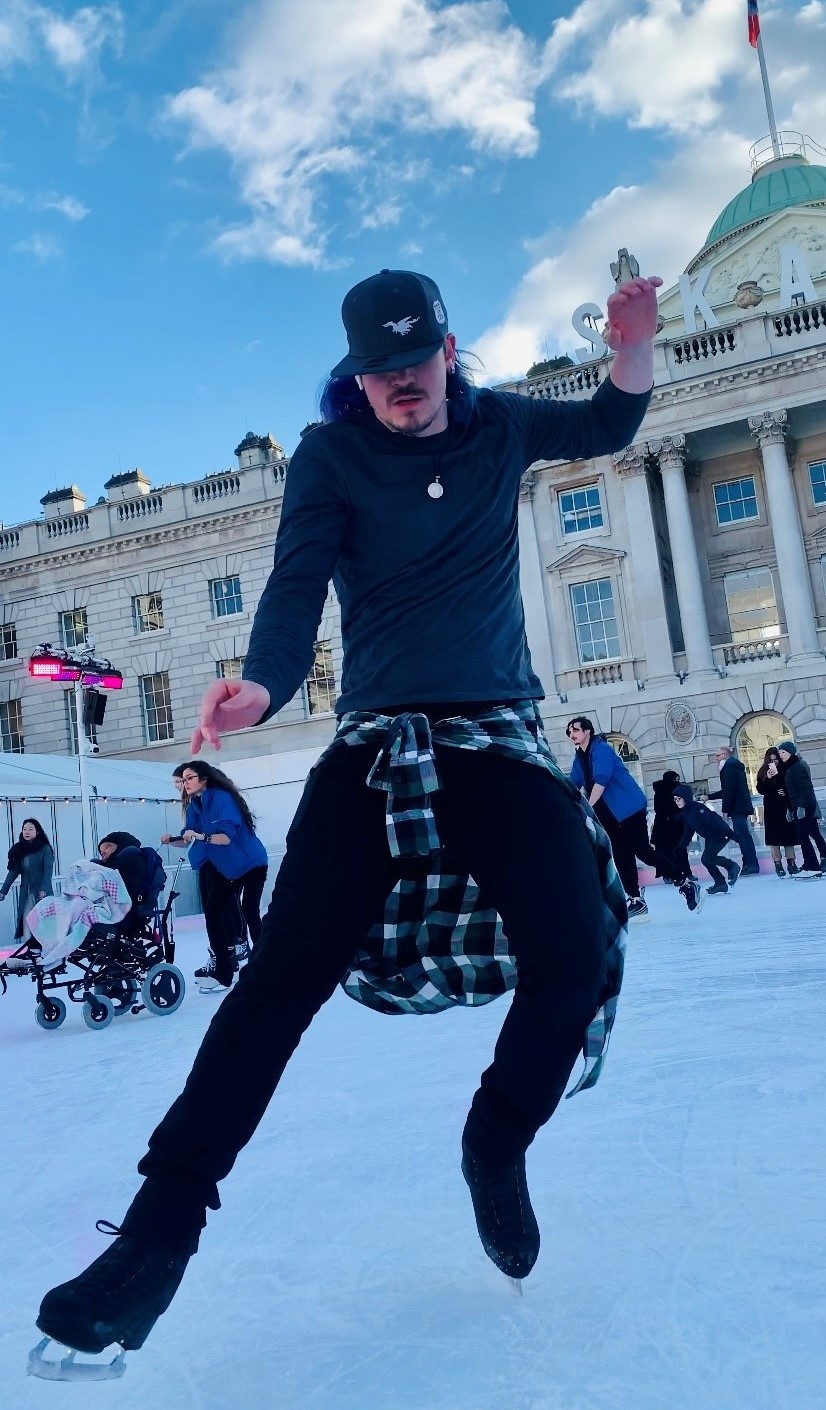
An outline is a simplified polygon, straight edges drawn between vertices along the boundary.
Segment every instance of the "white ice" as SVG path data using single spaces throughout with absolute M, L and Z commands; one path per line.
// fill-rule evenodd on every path
M 33 1381 L 23 1374 L 43 1291 L 76 1273 L 107 1244 L 94 1230 L 95 1218 L 119 1219 L 131 1195 L 147 1134 L 179 1089 L 216 1002 L 191 987 L 181 1011 L 168 1019 L 126 1015 L 102 1033 L 87 1030 L 75 1005 L 61 1030 L 43 1033 L 34 1023 L 33 986 L 16 979 L 0 1002 L 2 1185 L 0 1246 L 5 1294 L 0 1338 L 1 1410 L 64 1407 L 182 1410 L 818 1410 L 826 1404 L 826 1060 L 822 1035 L 826 992 L 826 883 L 760 878 L 742 881 L 730 897 L 710 898 L 695 921 L 671 888 L 650 887 L 651 924 L 632 928 L 626 981 L 607 1068 L 597 1088 L 565 1102 L 529 1152 L 528 1177 L 544 1240 L 540 1260 L 519 1301 L 481 1251 L 459 1168 L 459 1138 L 466 1107 L 503 1017 L 503 1004 L 427 1018 L 377 1016 L 338 994 L 311 1026 L 252 1145 L 242 1153 L 176 1299 L 119 1382 L 78 1386 Z M 188 974 L 203 955 L 199 934 L 180 937 L 179 960 Z

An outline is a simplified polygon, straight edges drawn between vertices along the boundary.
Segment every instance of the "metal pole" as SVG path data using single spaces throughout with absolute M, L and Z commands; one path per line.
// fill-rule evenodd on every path
M 781 151 L 775 120 L 763 47 L 762 36 L 758 33 L 757 42 L 757 49 L 766 104 L 774 157 L 780 159 Z
M 86 765 L 86 737 L 83 722 L 83 688 L 79 680 L 74 685 L 75 716 L 77 733 L 81 813 L 82 847 L 84 856 L 90 856 L 94 845 L 94 832 L 92 822 L 88 781 Z

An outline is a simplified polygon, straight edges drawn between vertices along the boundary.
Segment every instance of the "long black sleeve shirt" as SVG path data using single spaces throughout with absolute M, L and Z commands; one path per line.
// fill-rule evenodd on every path
M 426 438 L 389 431 L 371 414 L 313 429 L 295 450 L 287 474 L 273 569 L 255 614 L 243 675 L 270 691 L 269 717 L 290 700 L 308 674 L 329 581 L 333 581 L 341 610 L 343 669 L 337 712 L 449 701 L 463 704 L 543 697 L 542 687 L 530 664 L 519 581 L 518 503 L 521 474 L 537 460 L 586 459 L 621 449 L 634 439 L 651 395 L 624 393 L 607 378 L 590 401 L 566 404 L 481 389 L 470 422 Z M 444 494 L 432 499 L 426 491 L 437 475 Z

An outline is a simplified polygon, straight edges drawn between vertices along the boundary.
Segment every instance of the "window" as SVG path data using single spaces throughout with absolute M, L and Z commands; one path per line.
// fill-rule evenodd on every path
M 766 567 L 726 575 L 724 580 L 732 642 L 756 642 L 770 640 L 779 635 L 780 627 L 772 571 Z
M 162 598 L 160 594 L 154 593 L 132 597 L 132 606 L 135 632 L 141 633 L 162 630 L 164 625 Z
M 241 678 L 242 674 L 245 657 L 230 658 L 216 661 L 216 676 L 220 679 L 234 679 Z
M 240 578 L 236 575 L 210 581 L 210 589 L 214 616 L 220 618 L 240 613 L 243 609 Z
M 562 491 L 558 495 L 560 517 L 563 534 L 568 535 L 603 527 L 604 521 L 599 486 L 594 484 L 570 490 Z
M 808 464 L 808 468 L 814 504 L 820 506 L 826 506 L 826 460 Z
M 60 633 L 62 644 L 66 649 L 71 650 L 82 648 L 85 644 L 88 632 L 87 612 L 85 608 L 78 608 L 60 612 Z
M 6 702 L 0 702 L 0 749 L 4 752 L 24 753 L 22 714 L 22 707 L 19 699 L 14 699 Z
M 16 658 L 18 654 L 16 627 L 13 623 L 3 624 L 0 628 L 0 660 L 10 660 Z
M 174 735 L 169 677 L 166 670 L 140 677 L 145 737 L 148 743 L 172 739 Z
M 724 525 L 758 517 L 755 483 L 753 477 L 746 477 L 741 479 L 714 485 L 714 494 L 718 525 Z
M 583 664 L 620 657 L 620 647 L 611 580 L 606 578 L 591 582 L 571 585 L 570 591 L 574 624 L 580 660 Z
M 333 711 L 336 694 L 336 689 L 331 646 L 331 642 L 316 642 L 315 647 L 315 660 L 305 685 L 309 715 Z
M 639 754 L 634 744 L 626 736 L 618 734 L 607 734 L 607 739 L 640 787 L 645 791 L 645 785 L 642 767 Z
M 66 730 L 68 752 L 72 755 L 78 755 L 78 734 L 74 694 L 73 690 L 66 690 L 64 694 L 64 714 Z
M 775 746 L 783 739 L 794 739 L 791 723 L 781 715 L 770 712 L 764 712 L 752 716 L 742 723 L 737 729 L 733 745 L 736 753 L 746 769 L 750 791 L 752 795 L 756 794 L 756 779 L 757 771 L 763 763 L 766 750 L 770 747 Z

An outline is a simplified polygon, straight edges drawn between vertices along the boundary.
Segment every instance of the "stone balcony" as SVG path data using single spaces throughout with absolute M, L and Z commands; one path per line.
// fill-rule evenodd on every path
M 654 384 L 657 389 L 719 371 L 734 375 L 747 365 L 817 348 L 826 349 L 826 302 L 818 301 L 788 310 L 760 312 L 716 328 L 656 341 L 654 351 Z M 607 359 L 601 359 L 533 378 L 525 378 L 499 385 L 498 390 L 513 391 L 537 398 L 568 401 L 589 399 L 607 373 L 611 362 Z
M 161 487 L 128 499 L 106 500 L 76 513 L 64 514 L 3 528 L 0 532 L 0 573 L 5 565 L 71 548 L 92 547 L 107 540 L 133 535 L 149 529 L 160 529 L 193 520 L 203 520 L 218 512 L 224 513 L 231 508 L 243 509 L 282 499 L 287 464 L 285 460 L 242 470 L 230 470 L 207 476 L 197 482 Z

